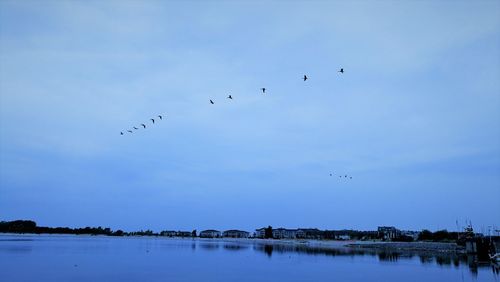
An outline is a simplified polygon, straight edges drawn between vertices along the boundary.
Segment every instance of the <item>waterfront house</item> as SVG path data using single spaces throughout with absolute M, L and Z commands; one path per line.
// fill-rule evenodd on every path
M 177 231 L 175 236 L 180 237 L 192 237 L 192 232 L 188 231 Z
M 335 236 L 335 239 L 338 240 L 349 240 L 351 239 L 350 235 L 346 234 L 341 234 L 343 235 L 339 235 Z
M 379 227 L 378 228 L 378 234 L 379 238 L 381 238 L 385 240 L 391 240 L 400 237 L 401 233 L 401 231 L 392 226 L 381 226 Z
M 204 238 L 217 238 L 221 237 L 221 232 L 217 230 L 204 230 L 199 233 L 199 237 Z
M 324 232 L 319 230 L 320 229 L 312 228 L 300 228 L 302 229 L 298 229 L 296 233 L 296 238 L 303 239 L 323 239 L 324 235 Z
M 160 236 L 173 237 L 175 237 L 177 233 L 176 231 L 172 231 L 166 230 L 168 231 L 164 231 L 160 232 Z
M 277 228 L 278 229 L 273 229 L 273 238 L 278 239 L 295 239 L 297 236 L 297 229 L 293 229 Z
M 249 236 L 249 232 L 237 230 L 227 230 L 225 231 L 224 231 L 222 236 L 224 237 L 235 238 L 248 238 Z
M 265 232 L 266 228 L 259 228 L 261 229 L 256 229 L 254 235 L 254 237 L 259 238 L 265 238 Z

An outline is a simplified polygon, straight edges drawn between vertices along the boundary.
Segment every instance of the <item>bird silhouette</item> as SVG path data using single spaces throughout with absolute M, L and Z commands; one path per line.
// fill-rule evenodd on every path
M 162 120 L 162 116 L 160 115 L 157 116 L 161 119 L 159 120 Z
M 123 132 L 120 132 L 120 135 L 123 135 Z
M 352 179 L 352 177 L 349 178 Z
M 210 99 L 210 103 L 213 104 L 215 103 Z
M 344 71 L 342 67 L 338 72 L 343 73 L 344 73 Z
M 306 75 L 304 75 L 303 79 L 305 82 L 308 78 Z
M 330 173 L 330 176 L 332 176 L 332 173 Z
M 141 124 L 144 128 L 145 130 L 146 126 L 145 124 Z
M 233 99 L 231 95 L 230 95 L 226 98 L 230 99 Z
M 134 133 L 130 130 L 126 130 L 130 133 Z
M 263 93 L 264 94 L 266 90 L 266 88 L 261 88 L 261 89 Z
M 155 121 L 154 119 L 150 119 L 154 125 Z
M 134 126 L 133 128 L 136 130 L 138 130 L 138 128 Z
M 345 178 L 347 178 L 347 175 L 345 175 Z

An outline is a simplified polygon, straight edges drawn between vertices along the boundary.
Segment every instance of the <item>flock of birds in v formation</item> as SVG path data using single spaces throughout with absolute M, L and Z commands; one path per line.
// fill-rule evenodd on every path
M 352 179 L 352 176 L 344 175 L 344 177 L 341 176 L 343 175 L 339 175 L 339 179 L 340 178 Z M 266 93 L 266 88 L 264 87 L 260 89 L 262 91 L 262 95 Z M 302 79 L 303 79 L 304 83 L 308 78 L 307 75 L 304 75 Z M 147 126 L 143 123 L 142 123 L 139 125 L 143 127 L 143 129 L 146 129 Z M 340 69 L 338 72 L 343 74 L 345 69 L 341 68 Z M 155 120 L 156 119 L 152 118 L 149 120 L 153 123 L 151 124 L 155 124 Z M 157 115 L 157 116 L 160 120 L 164 119 L 162 115 Z M 230 95 L 226 98 L 231 100 L 233 99 L 232 95 Z M 210 104 L 215 104 L 213 100 L 209 98 Z M 131 127 L 135 130 L 139 130 L 139 128 L 135 126 Z M 133 131 L 129 129 L 127 130 L 125 130 L 129 133 L 133 133 Z M 120 135 L 124 135 L 124 131 L 120 132 Z M 332 177 L 334 173 L 330 173 L 330 177 Z

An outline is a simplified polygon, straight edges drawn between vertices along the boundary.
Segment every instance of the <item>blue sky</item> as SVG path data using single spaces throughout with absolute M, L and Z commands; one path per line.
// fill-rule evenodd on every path
M 239 228 L 249 230 L 263 226 L 374 229 L 379 225 L 393 225 L 403 229 L 455 229 L 469 219 L 479 229 L 500 225 L 500 4 L 496 1 L 164 1 L 4 1 L 0 1 L 0 219 L 7 220 L 26 218 L 47 226 L 108 226 L 114 229 L 174 229 Z M 121 136 L 118 132 L 133 128 L 147 122 L 149 128 Z M 166 117 L 153 126 L 148 119 L 160 114 Z M 328 174 L 352 175 L 350 182 Z M 346 70 L 342 76 L 337 71 L 341 66 Z M 266 87 L 266 95 L 261 95 L 259 88 Z M 300 80 L 305 73 L 310 80 Z

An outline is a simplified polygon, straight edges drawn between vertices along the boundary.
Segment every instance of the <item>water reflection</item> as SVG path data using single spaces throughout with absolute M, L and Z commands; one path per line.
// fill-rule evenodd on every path
M 32 251 L 32 247 L 30 246 L 20 246 L 16 245 L 12 246 L 6 245 L 0 245 L 0 253 L 4 252 L 9 253 L 28 253 Z
M 198 245 L 202 249 L 211 251 L 216 250 L 223 248 L 224 250 L 233 251 L 240 251 L 245 250 L 249 248 L 249 246 L 245 244 L 233 243 L 234 242 L 227 243 L 229 242 L 223 242 L 215 241 L 213 242 L 199 242 Z
M 273 249 L 273 245 L 266 245 L 268 244 L 264 245 L 264 251 L 270 258 L 272 255 Z
M 417 256 L 422 264 L 436 264 L 445 267 L 458 267 L 461 265 L 466 265 L 472 274 L 477 275 L 479 268 L 491 268 L 493 273 L 497 275 L 500 273 L 500 268 L 497 266 L 488 262 L 484 263 L 478 262 L 478 258 L 474 255 L 470 255 L 450 253 L 435 253 L 412 251 L 395 251 L 379 250 L 343 247 L 335 248 L 329 248 L 305 245 L 283 244 L 255 243 L 253 249 L 258 252 L 264 252 L 269 258 L 274 253 L 284 254 L 287 253 L 295 253 L 313 255 L 336 256 L 370 256 L 377 257 L 380 262 L 394 263 L 403 260 L 411 260 Z
M 78 264 L 78 270 L 86 266 L 88 271 L 84 274 L 94 273 L 90 269 L 95 269 L 99 272 L 118 273 L 120 269 L 130 269 L 130 273 L 152 273 L 150 278 L 167 273 L 162 270 L 169 266 L 169 271 L 185 278 L 184 282 L 200 280 L 191 269 L 192 265 L 197 265 L 202 273 L 214 274 L 222 271 L 229 277 L 235 277 L 246 270 L 258 268 L 271 277 L 275 275 L 288 275 L 286 281 L 319 281 L 332 275 L 344 275 L 344 281 L 367 281 L 350 275 L 358 270 L 379 275 L 380 270 L 372 264 L 390 265 L 395 271 L 427 276 L 426 267 L 434 270 L 438 275 L 436 279 L 421 279 L 427 281 L 455 281 L 449 277 L 459 278 L 460 272 L 469 273 L 472 278 L 479 276 L 482 281 L 495 281 L 490 278 L 499 276 L 499 268 L 492 267 L 490 263 L 484 264 L 478 263 L 478 257 L 445 253 L 430 253 L 414 251 L 409 252 L 345 247 L 341 243 L 317 241 L 306 242 L 271 240 L 241 239 L 183 239 L 134 237 L 122 238 L 71 236 L 64 237 L 56 236 L 5 236 L 0 243 L 0 257 L 6 255 L 13 259 L 2 261 L 2 267 L 12 279 L 5 279 L 5 272 L 1 272 L 4 281 L 22 281 L 13 277 L 19 276 L 18 269 L 31 269 L 20 273 L 26 276 L 24 281 L 38 281 L 33 278 L 40 274 L 45 277 L 44 281 L 67 281 L 71 279 L 49 279 L 50 273 L 45 273 L 39 269 L 66 268 L 65 278 L 76 274 L 74 265 Z M 131 256 L 139 258 L 130 264 L 127 258 Z M 71 281 L 90 281 L 87 276 Z M 123 281 L 121 276 L 107 281 Z M 415 264 L 430 266 L 415 269 Z M 217 262 L 229 258 L 223 266 Z M 312 275 L 317 275 L 311 280 L 304 279 Z M 159 280 L 146 278 L 141 281 Z M 216 280 L 214 276 L 204 280 Z M 387 277 L 386 281 L 397 281 Z M 96 255 L 102 259 L 95 261 Z M 249 268 L 239 267 L 246 264 Z M 40 268 L 40 263 L 47 267 Z M 340 269 L 344 274 L 337 274 Z M 239 281 L 255 281 L 249 279 Z
M 235 251 L 239 251 L 244 250 L 250 248 L 246 245 L 236 244 L 224 244 L 223 246 L 225 250 Z
M 219 244 L 217 243 L 199 243 L 199 247 L 205 250 L 215 250 L 219 249 Z
M 380 261 L 385 261 L 394 262 L 398 261 L 400 255 L 397 253 L 382 252 L 378 254 L 378 257 Z

